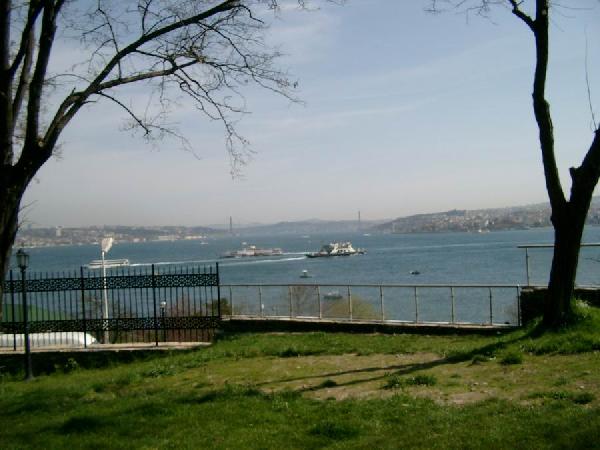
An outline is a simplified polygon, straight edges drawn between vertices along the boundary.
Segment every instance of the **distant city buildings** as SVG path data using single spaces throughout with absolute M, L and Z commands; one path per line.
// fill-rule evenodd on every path
M 66 245 L 74 245 L 97 244 L 105 237 L 113 237 L 116 242 L 130 242 L 134 243 L 152 241 L 200 240 L 205 238 L 207 234 L 213 234 L 218 231 L 209 228 L 201 227 L 129 227 L 125 226 L 79 227 L 59 227 L 48 228 L 29 228 L 19 231 L 17 239 L 25 245 L 31 247 Z
M 519 207 L 473 210 L 452 210 L 444 212 L 408 216 L 385 222 L 366 222 L 359 217 L 359 230 L 386 233 L 445 232 L 488 232 L 501 230 L 534 228 L 551 226 L 549 205 L 544 204 Z M 229 230 L 204 227 L 162 226 L 150 227 L 110 226 L 73 228 L 65 227 L 39 228 L 27 227 L 20 230 L 16 240 L 26 246 L 44 246 L 98 244 L 103 237 L 112 237 L 118 242 L 133 242 L 192 240 L 202 240 L 210 236 L 231 236 L 233 222 L 230 218 Z M 329 221 L 314 220 L 295 222 L 281 222 L 276 224 L 239 227 L 236 232 L 250 235 L 273 234 L 288 234 L 307 235 L 313 233 L 346 233 L 357 232 L 357 221 Z M 588 215 L 587 223 L 591 225 L 600 225 L 600 199 L 594 196 Z

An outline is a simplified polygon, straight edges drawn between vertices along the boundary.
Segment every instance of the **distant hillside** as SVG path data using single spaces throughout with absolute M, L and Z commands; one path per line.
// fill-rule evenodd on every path
M 363 230 L 370 229 L 374 226 L 382 223 L 385 220 L 373 221 L 361 221 L 360 226 L 357 220 L 335 221 L 312 219 L 307 221 L 281 222 L 273 224 L 248 226 L 235 228 L 234 231 L 245 235 L 257 234 L 255 235 L 272 234 L 290 234 L 307 235 L 317 233 L 326 233 L 357 232 Z
M 512 229 L 522 229 L 551 226 L 550 217 L 550 208 L 548 203 L 543 203 L 523 206 L 473 210 L 453 210 L 442 212 L 415 215 L 399 218 L 374 226 L 373 231 L 388 233 L 437 232 L 456 231 L 482 232 Z M 587 223 L 596 225 L 600 224 L 600 197 L 594 197 L 589 211 Z
M 101 227 L 67 227 L 23 228 L 18 231 L 16 242 L 21 242 L 29 246 L 63 245 L 86 244 L 96 244 L 104 237 L 111 236 L 118 242 L 137 242 L 167 240 L 201 239 L 205 236 L 222 232 L 207 227 L 161 226 L 146 227 L 140 226 L 105 226 Z

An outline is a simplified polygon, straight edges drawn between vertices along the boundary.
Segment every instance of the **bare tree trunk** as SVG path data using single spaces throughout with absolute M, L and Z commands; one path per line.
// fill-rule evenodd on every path
M 565 323 L 571 313 L 571 303 L 574 292 L 580 248 L 585 220 L 587 213 L 587 208 L 576 208 L 573 203 L 569 202 L 562 212 L 553 214 L 553 221 L 555 232 L 554 250 L 547 295 L 545 300 L 543 321 L 546 326 L 555 327 Z
M 2 298 L 4 285 L 4 281 L 9 267 L 12 250 L 18 227 L 18 215 L 21 201 L 25 188 L 22 183 L 16 183 L 11 173 L 13 169 L 0 169 L 0 268 L 1 272 L 0 281 L 0 321 L 3 317 L 2 302 Z
M 555 231 L 555 246 L 544 313 L 544 325 L 555 327 L 565 323 L 570 315 L 572 306 L 571 302 L 573 297 L 581 242 L 586 219 L 594 191 L 600 176 L 600 129 L 597 129 L 592 143 L 580 167 L 570 169 L 572 185 L 570 200 L 561 207 L 552 207 L 552 221 Z

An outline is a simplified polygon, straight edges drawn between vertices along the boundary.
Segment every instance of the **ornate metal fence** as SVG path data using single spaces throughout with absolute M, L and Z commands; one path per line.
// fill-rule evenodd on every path
M 218 264 L 213 267 L 171 266 L 148 266 L 107 269 L 106 277 L 99 271 L 82 268 L 78 273 L 28 273 L 24 281 L 19 274 L 10 272 L 4 287 L 3 304 L 3 317 L 0 327 L 2 345 L 6 346 L 6 340 L 12 338 L 12 345 L 15 350 L 24 331 L 23 312 L 23 285 L 27 297 L 29 330 L 33 337 L 33 346 L 62 345 L 80 340 L 84 346 L 96 343 L 123 343 L 172 341 L 184 342 L 210 340 L 221 318 L 221 309 Z

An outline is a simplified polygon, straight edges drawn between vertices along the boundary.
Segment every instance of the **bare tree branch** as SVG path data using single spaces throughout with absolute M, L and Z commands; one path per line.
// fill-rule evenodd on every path
M 523 12 L 520 8 L 524 0 L 508 0 L 512 7 L 512 13 L 520 19 L 533 31 L 535 26 L 534 21 L 530 16 Z
M 12 81 L 23 59 L 31 47 L 31 43 L 30 41 L 33 35 L 33 30 L 36 22 L 43 8 L 42 4 L 40 0 L 32 0 L 30 3 L 27 21 L 21 33 L 21 39 L 18 50 L 9 69 L 9 75 Z
M 589 78 L 588 55 L 588 43 L 587 30 L 585 36 L 585 62 L 584 60 L 585 68 L 585 77 L 587 93 L 588 101 L 591 117 L 592 122 L 594 130 L 599 130 L 599 125 L 597 121 L 596 121 L 592 98 L 590 83 Z

